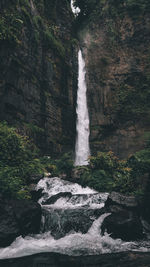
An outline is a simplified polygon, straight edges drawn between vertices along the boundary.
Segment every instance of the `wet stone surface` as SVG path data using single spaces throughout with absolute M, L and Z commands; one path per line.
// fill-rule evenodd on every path
M 58 267 L 111 267 L 145 267 L 149 267 L 150 265 L 150 253 L 123 252 L 125 253 L 105 254 L 106 255 L 91 256 L 85 256 L 75 257 L 58 254 L 52 253 L 43 253 L 21 258 L 15 259 L 4 260 L 0 260 L 0 266 L 3 267 Z
M 43 232 L 50 231 L 51 231 L 52 236 L 56 239 L 58 239 L 66 235 L 67 233 L 72 232 L 76 232 L 87 233 L 92 224 L 98 217 L 104 213 L 104 209 L 95 209 L 79 208 L 77 209 L 44 209 L 43 212 L 45 219 L 43 227 Z

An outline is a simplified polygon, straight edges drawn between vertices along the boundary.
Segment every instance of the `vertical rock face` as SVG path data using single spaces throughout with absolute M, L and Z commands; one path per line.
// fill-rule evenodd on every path
M 150 130 L 149 122 L 150 100 L 150 73 L 149 56 L 150 34 L 150 23 L 148 7 L 144 14 L 135 7 L 129 7 L 122 3 L 117 2 L 116 5 L 113 1 L 109 1 L 101 6 L 97 6 L 93 15 L 80 32 L 80 39 L 83 46 L 83 50 L 86 61 L 87 74 L 88 102 L 89 109 L 91 130 L 90 143 L 92 151 L 101 150 L 105 151 L 112 150 L 121 158 L 123 158 L 134 152 L 143 148 L 144 142 L 144 133 Z
M 41 149 L 46 153 L 58 153 L 68 150 L 73 147 L 75 136 L 75 113 L 77 70 L 76 46 L 73 37 L 71 33 L 73 17 L 70 7 L 70 1 L 66 0 L 50 1 L 36 0 L 18 1 L 15 0 L 11 1 L 1 1 L 0 6 L 0 120 L 5 120 L 12 124 L 17 126 L 18 130 L 24 134 L 31 136 Z

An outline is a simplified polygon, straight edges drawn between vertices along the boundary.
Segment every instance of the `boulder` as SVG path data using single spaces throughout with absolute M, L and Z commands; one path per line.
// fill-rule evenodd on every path
M 140 199 L 140 209 L 142 218 L 145 220 L 150 224 L 150 192 L 145 192 L 144 196 Z
M 139 207 L 138 202 L 134 196 L 126 196 L 122 194 L 114 192 L 112 192 L 109 196 L 105 204 L 105 207 L 107 212 L 111 212 L 111 215 L 110 215 L 104 219 L 104 221 L 102 225 L 102 232 L 103 234 L 106 230 L 113 238 L 120 238 L 125 241 L 137 240 L 143 238 L 144 236 L 142 223 L 140 219 Z
M 41 209 L 40 205 L 32 201 L 26 200 L 15 200 L 10 201 L 1 199 L 0 204 L 0 247 L 4 247 L 9 245 L 14 241 L 17 236 L 21 235 L 25 235 L 33 233 L 38 233 L 40 228 L 41 216 Z
M 37 190 L 35 189 L 31 189 L 30 192 L 32 199 L 32 200 L 37 202 L 43 195 L 43 189 L 42 188 Z
M 109 211 L 113 211 L 112 208 L 113 207 L 117 206 L 126 208 L 131 209 L 138 209 L 138 206 L 139 204 L 137 200 L 134 196 L 129 196 L 121 194 L 116 192 L 112 192 L 109 196 L 105 204 L 105 206 Z
M 119 211 L 121 212 L 114 213 L 104 219 L 104 221 L 102 225 L 102 233 L 106 232 L 105 231 L 105 230 L 110 234 L 112 238 L 120 238 L 125 241 L 137 240 L 142 238 L 144 237 L 143 232 L 143 227 L 141 222 L 137 215 L 133 213 L 131 211 L 123 210 Z
M 16 220 L 18 223 L 19 228 L 21 233 L 21 235 L 26 235 L 31 233 L 34 234 L 38 233 L 40 229 L 41 217 L 41 207 L 38 203 L 28 200 L 17 200 L 12 202 L 12 205 Z
M 14 215 L 14 214 L 11 203 L 9 202 L 5 202 L 1 200 L 0 203 L 0 247 L 4 247 L 10 245 L 16 237 L 20 235 L 20 230 L 18 226 L 18 224 Z

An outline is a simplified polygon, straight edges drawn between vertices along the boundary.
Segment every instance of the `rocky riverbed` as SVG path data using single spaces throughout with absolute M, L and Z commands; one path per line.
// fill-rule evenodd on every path
M 64 255 L 53 253 L 43 253 L 29 256 L 20 258 L 4 260 L 0 260 L 0 266 L 3 267 L 58 267 L 111 267 L 149 267 L 150 265 L 150 253 L 145 253 L 127 252 L 123 252 L 121 253 L 109 254 L 94 256 L 80 256 L 76 257 Z

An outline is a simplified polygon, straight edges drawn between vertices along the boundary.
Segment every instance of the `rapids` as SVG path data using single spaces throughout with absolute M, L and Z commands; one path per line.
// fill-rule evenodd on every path
M 71 192 L 73 196 L 58 199 L 53 205 L 42 205 L 43 212 L 43 216 L 41 224 L 41 232 L 36 235 L 27 236 L 24 238 L 20 236 L 8 247 L 0 249 L 0 259 L 18 257 L 44 252 L 56 252 L 71 255 L 96 255 L 104 253 L 110 253 L 133 250 L 136 251 L 150 251 L 150 242 L 124 242 L 120 239 L 112 239 L 106 232 L 102 237 L 101 232 L 101 225 L 104 219 L 109 215 L 105 213 L 98 216 L 98 215 L 103 209 L 104 204 L 108 196 L 108 193 L 99 193 L 87 187 L 83 188 L 77 184 L 61 180 L 62 179 L 56 177 L 54 178 L 45 178 L 38 182 L 37 189 L 43 188 L 44 196 L 39 200 L 40 204 L 50 197 L 56 195 L 61 192 Z M 71 222 L 73 218 L 66 217 L 65 221 L 63 216 L 73 214 L 74 218 L 73 224 L 73 228 L 78 224 L 79 219 L 79 211 L 81 211 L 81 225 L 80 223 L 78 232 L 73 229 L 68 232 L 65 232 L 67 228 L 65 228 L 68 218 Z M 45 209 L 47 214 L 54 214 L 54 218 L 56 213 L 61 216 L 54 222 L 50 221 L 48 227 L 46 224 L 45 217 L 44 219 Z M 53 230 L 52 228 L 55 224 L 59 225 L 56 239 L 52 234 Z M 86 233 L 82 233 L 84 224 L 89 223 L 90 220 L 91 224 Z M 82 221 L 85 215 L 85 222 L 82 226 Z M 62 230 L 63 234 L 59 237 Z M 44 226 L 45 224 L 45 230 L 43 233 Z M 65 230 L 64 232 L 63 226 Z

